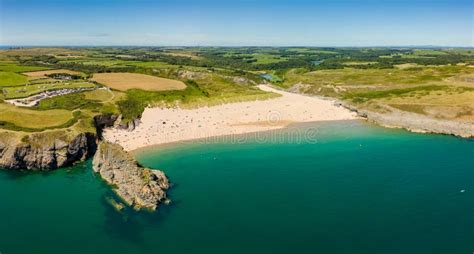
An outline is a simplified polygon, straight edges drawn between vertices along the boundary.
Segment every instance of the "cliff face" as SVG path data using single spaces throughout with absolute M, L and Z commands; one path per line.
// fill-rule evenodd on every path
M 99 138 L 102 138 L 102 132 L 104 128 L 114 126 L 120 120 L 118 115 L 110 114 L 106 114 L 104 115 L 98 115 L 93 118 L 94 120 L 94 126 L 95 124 L 97 134 Z
M 22 137 L 21 133 L 9 132 L 0 132 L 0 168 L 11 169 L 41 170 L 43 171 L 56 169 L 62 167 L 68 166 L 76 162 L 83 161 L 95 154 L 97 146 L 97 141 L 101 136 L 103 128 L 113 126 L 118 120 L 120 116 L 110 114 L 94 116 L 94 123 L 96 127 L 96 133 L 83 132 L 72 137 L 68 130 L 32 133 Z
M 96 149 L 96 135 L 92 133 L 82 133 L 74 137 L 70 142 L 64 139 L 58 138 L 50 142 L 44 142 L 40 144 L 33 144 L 26 142 L 10 142 L 0 139 L 0 167 L 10 169 L 46 170 L 57 169 L 57 168 L 70 165 L 77 161 L 83 161 L 94 153 Z
M 167 178 L 164 173 L 158 170 L 152 170 L 139 166 L 135 160 L 131 155 L 124 151 L 122 147 L 118 145 L 105 142 L 101 142 L 99 145 L 93 160 L 93 168 L 101 177 L 105 181 L 112 186 L 114 192 L 118 195 L 130 206 L 137 210 L 143 209 L 152 210 L 156 210 L 157 206 L 163 202 L 167 204 L 166 191 L 169 187 L 169 183 Z
M 140 119 L 137 118 L 127 122 L 123 122 L 122 119 L 121 115 L 107 114 L 103 115 L 99 115 L 95 117 L 94 116 L 94 121 L 97 131 L 98 136 L 101 138 L 102 132 L 104 128 L 111 127 L 113 126 L 121 129 L 125 129 L 129 131 L 133 131 L 140 123 Z

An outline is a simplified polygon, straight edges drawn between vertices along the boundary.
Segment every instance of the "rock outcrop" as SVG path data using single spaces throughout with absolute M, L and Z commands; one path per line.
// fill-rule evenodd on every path
M 431 133 L 452 135 L 464 138 L 474 138 L 474 125 L 473 123 L 442 119 L 437 119 L 424 115 L 396 110 L 393 110 L 389 113 L 379 113 L 368 111 L 362 111 L 360 115 L 365 115 L 368 119 L 382 126 L 392 128 L 403 128 L 411 132 L 424 133 Z
M 125 129 L 129 131 L 133 131 L 141 122 L 140 119 L 137 118 L 127 122 L 121 122 L 118 127 L 121 129 Z
M 169 201 L 166 196 L 166 191 L 169 187 L 169 183 L 167 178 L 163 172 L 158 170 L 153 170 L 141 167 L 130 154 L 129 154 L 119 145 L 106 142 L 101 142 L 98 147 L 93 159 L 93 170 L 98 173 L 105 182 L 112 186 L 114 192 L 123 199 L 125 203 L 137 210 L 143 209 L 150 210 L 155 210 L 160 203 L 168 203 Z
M 97 146 L 95 133 L 81 133 L 71 139 L 62 135 L 58 137 L 53 136 L 49 137 L 41 133 L 42 134 L 33 134 L 26 136 L 25 140 L 15 140 L 15 138 L 0 138 L 0 167 L 8 169 L 47 170 L 57 169 L 57 168 L 71 165 L 78 161 L 83 161 L 93 154 Z
M 141 122 L 139 118 L 136 118 L 132 120 L 125 122 L 127 121 L 122 121 L 122 117 L 121 115 L 111 114 L 106 114 L 102 115 L 99 115 L 94 117 L 94 122 L 99 138 L 102 138 L 102 132 L 104 128 L 111 127 L 116 127 L 120 129 L 124 129 L 129 131 L 133 131 Z
M 389 110 L 386 111 L 388 112 L 380 113 L 363 109 L 359 109 L 353 106 L 346 104 L 341 104 L 341 106 L 345 107 L 357 113 L 361 117 L 368 119 L 370 121 L 382 126 L 389 128 L 402 128 L 412 132 L 421 133 L 430 133 L 451 135 L 466 138 L 474 138 L 474 123 L 470 122 L 464 122 L 446 119 L 440 119 L 420 114 L 398 110 L 392 107 L 385 106 L 384 108 Z
M 103 115 L 98 115 L 93 118 L 95 127 L 96 127 L 97 136 L 100 138 L 102 138 L 102 133 L 104 128 L 109 127 L 111 127 L 115 125 L 120 121 L 120 117 L 118 115 L 112 114 L 105 114 Z

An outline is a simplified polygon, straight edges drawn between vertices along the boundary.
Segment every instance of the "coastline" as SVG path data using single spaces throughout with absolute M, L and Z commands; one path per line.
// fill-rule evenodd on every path
M 282 91 L 265 85 L 260 85 L 259 89 L 280 94 L 280 97 L 262 101 L 254 101 L 234 103 L 193 109 L 169 108 L 146 108 L 141 119 L 141 123 L 132 131 L 114 128 L 109 128 L 104 131 L 104 139 L 110 142 L 119 144 L 127 151 L 133 151 L 140 148 L 151 146 L 190 140 L 212 138 L 221 136 L 236 135 L 281 129 L 295 123 L 348 120 L 360 119 L 357 114 L 339 105 L 337 101 Z
M 355 108 L 335 99 L 290 92 L 265 85 L 257 86 L 262 90 L 280 94 L 280 97 L 262 101 L 251 101 L 225 104 L 209 107 L 204 107 L 193 109 L 169 108 L 146 108 L 138 126 L 132 131 L 123 129 L 113 128 L 106 129 L 104 133 L 105 140 L 121 145 L 127 151 L 135 154 L 144 149 L 166 145 L 174 145 L 181 142 L 222 138 L 284 129 L 295 124 L 317 122 L 354 120 L 363 119 L 382 127 L 402 129 L 417 133 L 428 133 L 450 135 L 466 138 L 474 138 L 474 124 L 437 119 L 417 114 L 399 111 L 383 114 Z

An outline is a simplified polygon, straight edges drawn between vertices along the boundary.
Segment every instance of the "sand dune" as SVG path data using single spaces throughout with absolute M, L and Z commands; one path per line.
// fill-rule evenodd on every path
M 259 85 L 260 89 L 281 94 L 281 97 L 263 101 L 256 101 L 236 103 L 193 109 L 169 108 L 146 108 L 143 114 L 140 125 L 133 131 L 111 128 L 105 130 L 104 137 L 108 141 L 120 144 L 128 151 L 137 149 L 142 147 L 195 139 L 207 138 L 225 135 L 240 134 L 284 128 L 292 123 L 303 122 L 341 120 L 349 120 L 357 118 L 356 114 L 344 108 L 335 105 L 334 101 L 281 91 L 265 85 Z

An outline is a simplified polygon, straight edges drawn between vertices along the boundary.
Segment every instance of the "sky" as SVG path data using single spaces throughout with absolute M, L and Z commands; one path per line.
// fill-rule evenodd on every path
M 418 45 L 453 46 L 474 46 L 474 13 L 473 0 L 274 0 L 166 0 L 61 0 L 0 0 L 0 45 L 35 46 L 124 46 L 128 45 L 135 46 L 411 46 Z

